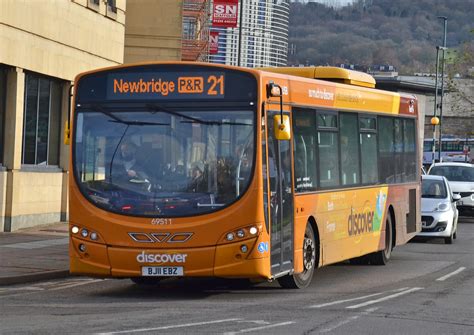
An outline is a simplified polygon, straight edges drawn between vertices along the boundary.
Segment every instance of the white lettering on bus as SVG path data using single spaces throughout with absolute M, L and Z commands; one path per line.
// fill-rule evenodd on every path
M 136 258 L 139 263 L 165 263 L 169 262 L 174 263 L 185 263 L 186 261 L 187 254 L 146 254 L 144 250 L 141 254 L 138 254 Z
M 311 98 L 315 98 L 325 100 L 334 100 L 334 93 L 324 90 L 326 89 L 321 90 L 319 89 L 313 90 L 315 89 L 309 89 L 308 92 L 309 97 Z

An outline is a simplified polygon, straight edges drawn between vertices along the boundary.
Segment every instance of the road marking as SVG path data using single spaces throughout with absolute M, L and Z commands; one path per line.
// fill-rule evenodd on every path
M 453 276 L 465 270 L 467 268 L 463 267 L 461 267 L 456 270 L 448 274 L 437 279 L 435 280 L 438 281 L 444 281 L 452 276 Z
M 350 322 L 354 321 L 363 316 L 365 316 L 377 310 L 378 308 L 374 307 L 376 308 L 370 308 L 366 310 L 358 315 L 353 316 L 334 325 L 334 326 L 327 328 L 321 330 L 321 333 L 324 333 L 329 332 L 333 330 Z
M 410 289 L 394 294 L 379 299 L 373 300 L 359 304 L 346 307 L 346 309 L 353 309 L 362 307 L 370 305 L 377 303 L 395 298 L 406 294 L 420 290 L 424 289 L 420 287 L 415 287 Z
M 394 290 L 376 293 L 368 295 L 350 299 L 340 300 L 332 302 L 321 304 L 309 306 L 309 308 L 320 308 L 329 306 L 343 303 L 347 302 L 360 300 L 384 294 L 386 293 L 403 291 L 404 290 L 408 289 L 408 287 L 404 287 L 406 288 L 402 288 Z
M 58 239 L 55 239 L 43 240 L 31 242 L 27 242 L 11 244 L 4 245 L 0 246 L 0 248 L 7 248 L 28 249 L 35 249 L 53 246 L 60 245 L 64 245 L 68 244 L 69 240 L 69 238 L 62 238 Z
M 61 287 L 51 288 L 53 289 L 48 289 L 48 291 L 54 291 L 66 289 L 79 286 L 85 285 L 93 283 L 100 282 L 104 281 L 104 279 L 98 279 L 94 280 L 91 280 L 78 282 L 74 282 L 70 284 L 64 285 L 59 286 Z
M 285 322 L 258 327 L 243 329 L 238 331 L 232 332 L 227 332 L 223 334 L 225 335 L 231 335 L 245 333 L 260 330 L 272 328 L 282 326 L 293 324 L 296 322 L 292 321 L 288 321 L 286 322 Z
M 213 324 L 237 321 L 242 320 L 239 318 L 235 318 L 231 319 L 226 319 L 210 321 L 201 322 L 193 323 L 178 325 L 174 325 L 152 328 L 147 328 L 130 330 L 113 332 L 97 333 L 97 335 L 109 335 L 126 333 L 130 333 L 145 332 L 161 330 L 190 327 L 197 326 Z

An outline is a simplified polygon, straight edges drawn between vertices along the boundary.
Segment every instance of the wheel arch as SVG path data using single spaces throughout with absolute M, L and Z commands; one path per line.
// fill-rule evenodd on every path
M 396 226 L 397 228 L 396 222 L 396 218 L 394 209 L 392 205 L 389 205 L 388 210 L 388 215 L 390 215 L 392 228 L 392 250 L 396 245 L 397 237 L 397 233 Z
M 315 241 L 317 244 L 319 251 L 317 257 L 318 255 L 317 263 L 318 261 L 316 268 L 319 268 L 321 264 L 322 255 L 323 249 L 322 251 L 322 246 L 320 238 L 320 235 L 317 223 L 315 218 L 313 217 L 315 216 L 309 216 L 307 220 L 307 223 L 309 223 L 315 235 Z

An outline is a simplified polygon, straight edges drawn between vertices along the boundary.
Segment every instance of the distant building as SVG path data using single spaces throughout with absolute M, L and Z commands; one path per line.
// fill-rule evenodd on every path
M 243 10 L 242 15 L 242 40 L 240 44 L 240 65 L 246 67 L 287 66 L 288 41 L 289 2 L 286 0 L 274 0 L 270 1 L 254 0 L 245 0 L 239 2 L 239 15 L 241 10 Z M 209 62 L 231 65 L 239 65 L 239 28 L 211 28 L 211 31 L 219 33 L 218 42 L 218 49 L 217 53 L 209 55 Z M 242 9 L 240 7 L 243 2 Z
M 78 73 L 101 67 L 116 65 L 123 63 L 125 20 L 125 0 L 66 0 L 30 1 L 2 0 L 0 7 L 0 204 L 0 231 L 11 231 L 43 223 L 55 222 L 67 219 L 68 203 L 67 179 L 68 175 L 69 147 L 63 144 L 65 122 L 68 118 L 69 95 L 72 82 Z

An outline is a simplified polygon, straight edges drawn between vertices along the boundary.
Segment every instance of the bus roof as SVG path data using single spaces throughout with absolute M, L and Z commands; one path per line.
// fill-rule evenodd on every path
M 264 71 L 285 74 L 314 79 L 320 79 L 338 82 L 351 85 L 373 88 L 375 88 L 375 79 L 370 75 L 366 73 L 335 67 L 327 67 L 320 66 L 316 67 L 273 67 L 259 68 Z

